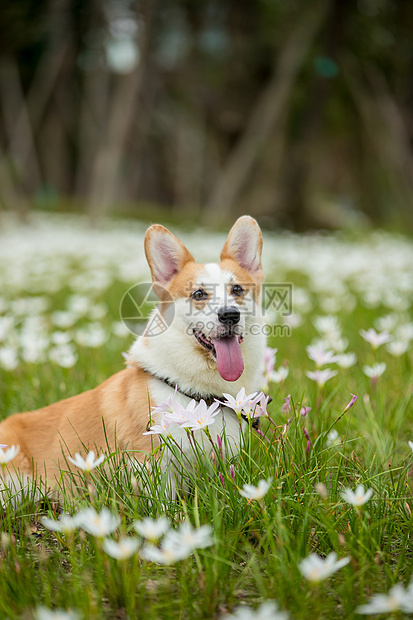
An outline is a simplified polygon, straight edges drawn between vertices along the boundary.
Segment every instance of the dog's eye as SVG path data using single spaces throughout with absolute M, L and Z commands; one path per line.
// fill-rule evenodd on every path
M 196 300 L 202 300 L 207 298 L 208 296 L 207 292 L 205 290 L 201 289 L 198 289 L 193 292 L 192 291 L 191 297 Z
M 235 296 L 241 296 L 244 292 L 244 290 L 242 286 L 238 284 L 236 284 L 232 287 L 231 292 L 231 294 Z

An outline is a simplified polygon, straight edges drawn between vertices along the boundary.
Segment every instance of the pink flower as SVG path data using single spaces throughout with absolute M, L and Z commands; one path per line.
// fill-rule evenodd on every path
M 343 412 L 344 413 L 348 411 L 354 404 L 358 397 L 358 393 L 357 395 L 351 394 L 351 399 L 347 406 L 345 408 Z
M 276 354 L 278 350 L 275 348 L 267 347 L 265 348 L 264 357 L 264 373 L 265 375 L 269 375 L 273 372 L 275 363 L 276 361 Z
M 291 398 L 291 394 L 290 394 L 284 399 L 284 403 L 282 406 L 282 412 L 286 414 L 290 413 L 291 410 L 291 406 L 290 402 Z
M 177 385 L 174 392 L 174 393 L 169 396 L 165 402 L 161 403 L 157 406 L 151 407 L 151 412 L 155 415 L 159 413 L 163 414 L 168 413 L 173 413 L 175 409 L 175 399 L 177 391 Z
M 267 408 L 270 397 L 268 394 L 267 396 L 263 393 L 261 393 L 261 397 L 260 400 L 256 406 L 253 413 L 252 417 L 256 418 L 261 417 L 265 417 L 268 415 Z
M 262 374 L 260 382 L 261 386 L 264 391 L 268 390 L 269 382 L 272 381 L 272 377 L 274 372 L 274 365 L 275 367 L 277 349 L 275 348 L 266 347 L 264 354 Z
M 312 443 L 309 436 L 308 430 L 304 426 L 303 431 L 308 441 L 307 442 L 306 451 L 307 459 L 308 461 L 308 458 L 309 452 L 312 446 Z

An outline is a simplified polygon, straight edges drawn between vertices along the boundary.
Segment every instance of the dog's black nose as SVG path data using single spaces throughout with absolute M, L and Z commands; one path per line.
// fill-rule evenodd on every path
M 240 320 L 240 312 L 238 308 L 234 306 L 228 307 L 223 307 L 218 310 L 218 319 L 222 324 L 227 325 L 233 325 L 237 324 Z

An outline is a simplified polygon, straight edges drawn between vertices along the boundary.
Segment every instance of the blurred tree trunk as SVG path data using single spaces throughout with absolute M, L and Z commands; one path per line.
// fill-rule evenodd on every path
M 11 54 L 2 58 L 0 77 L 0 97 L 3 109 L 5 130 L 8 141 L 8 165 L 4 161 L 1 166 L 1 196 L 4 204 L 19 211 L 24 217 L 30 209 L 30 196 L 42 186 L 43 180 L 42 162 L 38 150 L 42 151 L 41 144 L 36 143 L 36 135 L 39 131 L 44 112 L 52 94 L 68 49 L 68 11 L 71 0 L 56 0 L 49 5 L 48 22 L 49 42 L 38 64 L 26 96 L 23 91 L 16 57 Z M 56 160 L 54 149 L 54 141 L 50 140 L 43 150 L 47 157 Z
M 139 48 L 140 57 L 136 68 L 130 74 L 114 76 L 113 90 L 110 94 L 108 102 L 107 117 L 100 129 L 101 133 L 97 150 L 93 161 L 87 199 L 87 210 L 92 222 L 96 223 L 107 211 L 115 200 L 119 178 L 121 161 L 126 142 L 132 130 L 135 116 L 139 111 L 137 101 L 144 74 L 146 67 L 153 15 L 156 0 L 147 0 L 142 4 L 140 12 L 144 25 Z
M 368 66 L 365 72 L 369 85 L 366 81 L 361 67 L 355 57 L 350 61 L 347 57 L 344 63 L 345 75 L 362 123 L 369 140 L 368 149 L 372 152 L 373 156 L 381 165 L 384 175 L 387 179 L 392 193 L 388 198 L 393 211 L 398 210 L 402 220 L 413 226 L 413 157 L 408 138 L 408 132 L 399 108 L 386 83 L 384 77 L 378 70 Z M 375 214 L 369 209 L 369 215 L 377 216 L 381 219 L 376 207 Z M 385 205 L 387 212 L 390 204 Z
M 191 112 L 179 110 L 175 119 L 172 146 L 173 151 L 170 158 L 172 169 L 173 195 L 173 210 L 177 213 L 182 215 L 189 214 L 193 215 L 197 214 L 201 203 L 203 169 L 204 161 L 205 139 L 205 128 L 200 117 L 195 113 L 201 112 L 192 107 Z
M 299 19 L 294 29 L 287 39 L 282 49 L 277 53 L 273 75 L 268 83 L 261 93 L 251 114 L 246 127 L 238 143 L 231 152 L 217 183 L 213 190 L 207 205 L 207 213 L 209 219 L 212 212 L 215 221 L 222 221 L 231 211 L 250 175 L 258 154 L 263 145 L 271 134 L 275 125 L 282 115 L 289 100 L 299 71 L 311 45 L 325 16 L 328 3 L 324 1 L 311 6 Z
M 78 130 L 78 158 L 75 176 L 75 193 L 79 197 L 85 200 L 90 190 L 91 167 L 101 147 L 102 135 L 105 131 L 105 124 L 108 106 L 109 74 L 105 67 L 101 65 L 87 73 L 83 82 L 83 89 L 80 107 Z
M 41 174 L 37 154 L 34 144 L 34 138 L 25 99 L 23 92 L 17 62 L 13 55 L 3 57 L 0 69 L 0 99 L 3 111 L 5 131 L 8 143 L 8 151 L 9 167 L 2 167 L 2 176 L 8 175 L 11 170 L 7 184 L 9 188 L 3 200 L 9 200 L 13 195 L 16 202 L 7 206 L 20 210 L 20 214 L 24 217 L 30 203 L 29 197 L 41 183 Z M 32 154 L 29 160 L 25 162 L 24 155 L 28 148 Z
M 19 180 L 14 178 L 13 165 L 10 159 L 10 155 L 6 156 L 4 152 L 0 151 L 0 205 L 6 209 L 12 209 L 19 215 L 22 220 L 26 219 L 27 214 L 30 209 L 30 202 L 28 196 L 22 189 Z
M 314 190 L 321 189 L 312 187 L 313 172 L 319 158 L 317 151 L 321 148 L 321 137 L 331 90 L 334 83 L 333 78 L 317 73 L 314 66 L 315 74 L 307 93 L 307 102 L 300 120 L 298 121 L 299 129 L 294 129 L 299 138 L 291 143 L 283 170 L 284 182 L 281 189 L 282 200 L 281 215 L 281 221 L 283 225 L 298 231 L 302 231 L 325 224 L 319 220 L 317 215 L 312 208 Z M 334 2 L 328 6 L 325 26 L 323 30 L 323 41 L 319 51 L 321 58 L 330 61 L 334 61 L 338 54 L 346 27 L 348 13 L 352 6 L 345 3 Z
M 37 66 L 26 97 L 27 111 L 30 119 L 33 135 L 36 136 L 47 106 L 54 93 L 56 83 L 62 74 L 62 69 L 70 47 L 71 25 L 68 18 L 71 0 L 55 0 L 49 4 L 48 25 L 49 39 L 48 44 Z M 36 156 L 34 150 L 34 142 L 27 141 L 21 154 L 22 161 L 25 165 L 31 158 Z M 25 122 L 23 109 L 17 123 L 19 125 Z M 48 143 L 48 152 L 53 151 L 53 143 Z

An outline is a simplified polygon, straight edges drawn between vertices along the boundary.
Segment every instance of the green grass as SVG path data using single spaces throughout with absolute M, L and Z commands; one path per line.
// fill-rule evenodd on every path
M 355 609 L 376 592 L 386 593 L 397 582 L 407 585 L 412 577 L 412 451 L 407 443 L 413 436 L 411 352 L 397 359 L 380 347 L 376 358 L 387 361 L 387 369 L 374 390 L 361 368 L 375 359 L 369 345 L 360 338 L 359 329 L 371 326 L 376 318 L 386 313 L 383 308 L 367 309 L 359 304 L 351 314 L 337 313 L 351 350 L 358 352 L 359 363 L 349 369 L 341 369 L 320 393 L 304 372 L 314 367 L 304 349 L 317 335 L 311 319 L 322 312 L 317 305 L 304 317 L 303 325 L 293 330 L 291 336 L 270 343 L 278 347 L 277 366 L 287 359 L 291 372 L 283 384 L 271 385 L 270 418 L 260 424 L 265 438 L 247 430 L 241 455 L 232 461 L 235 477 L 217 449 L 213 458 L 197 459 L 195 468 L 182 474 L 188 490 L 171 499 L 166 488 L 166 477 L 154 459 L 151 472 L 131 473 L 125 454 L 110 454 L 106 466 L 92 473 L 88 481 L 80 473 L 69 478 L 58 503 L 46 498 L 37 503 L 28 495 L 17 508 L 7 503 L 0 517 L 0 612 L 4 618 L 31 618 L 36 606 L 76 609 L 84 618 L 216 618 L 245 604 L 255 609 L 262 601 L 273 599 L 295 619 L 356 617 Z M 90 504 L 99 510 L 105 505 L 122 518 L 118 533 L 134 536 L 133 521 L 165 514 L 176 528 L 185 519 L 195 526 L 211 524 L 215 544 L 169 567 L 141 560 L 138 553 L 122 563 L 107 556 L 98 541 L 78 528 L 71 537 L 52 533 L 41 524 L 42 515 L 57 518 L 63 508 L 72 515 Z M 112 337 L 99 349 L 80 348 L 78 363 L 69 370 L 48 362 L 36 364 L 22 363 L 13 371 L 0 370 L 2 418 L 16 411 L 31 410 L 91 388 L 123 367 L 121 353 L 130 343 Z M 299 561 L 314 552 L 324 557 L 332 551 L 352 561 L 320 584 L 314 586 L 299 573 Z M 372 499 L 359 510 L 342 501 L 341 490 L 360 484 L 375 491 Z M 254 484 L 272 477 L 272 486 L 262 501 L 247 501 L 239 492 L 244 483 Z M 109 331 L 111 320 L 117 320 L 118 300 L 126 286 L 115 282 L 104 297 L 111 310 L 103 322 Z M 281 408 L 288 393 L 292 397 L 293 409 L 287 416 Z M 51 302 L 60 310 L 68 292 L 62 291 Z M 342 415 L 352 393 L 360 395 L 352 408 Z M 312 407 L 307 418 L 299 415 L 301 403 Z M 336 443 L 329 442 L 328 435 L 333 428 L 339 432 Z M 312 444 L 307 452 L 306 427 Z

